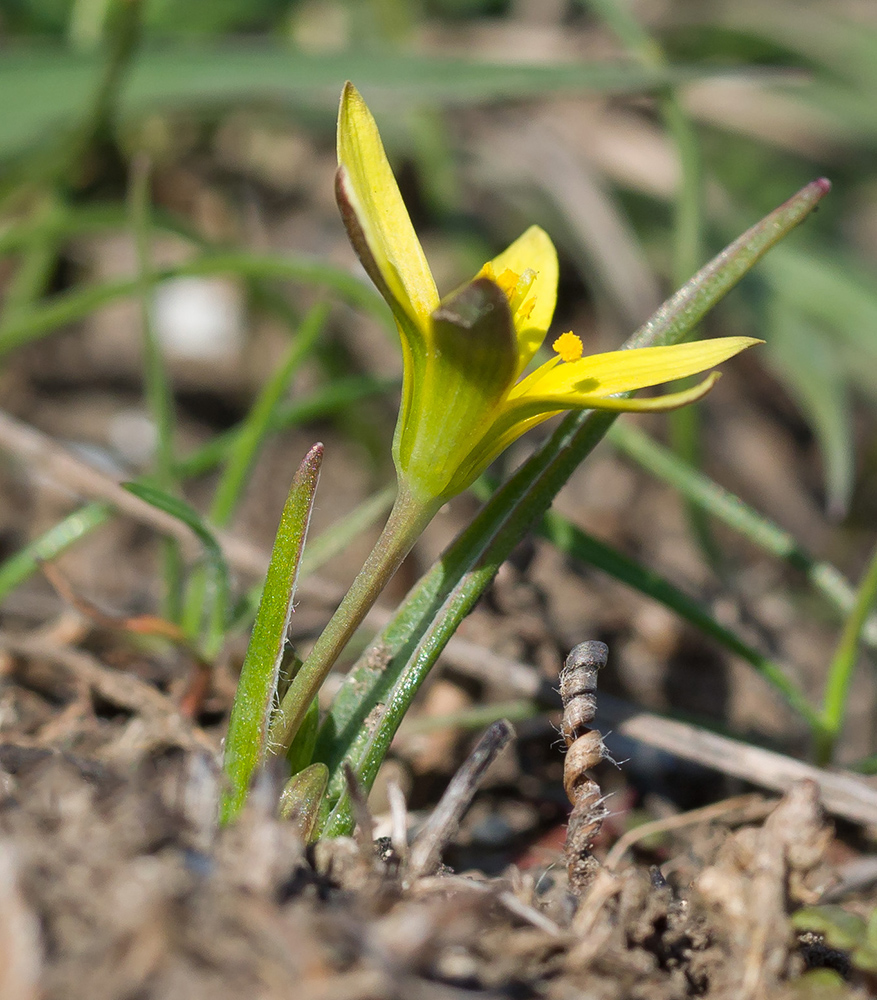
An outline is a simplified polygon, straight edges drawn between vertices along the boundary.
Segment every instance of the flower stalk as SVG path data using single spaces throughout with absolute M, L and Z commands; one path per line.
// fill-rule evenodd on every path
M 331 668 L 366 615 L 441 505 L 441 500 L 424 501 L 414 497 L 402 486 L 381 535 L 347 593 L 294 678 L 272 720 L 268 742 L 269 752 L 281 756 L 288 750 L 313 700 L 317 695 Z

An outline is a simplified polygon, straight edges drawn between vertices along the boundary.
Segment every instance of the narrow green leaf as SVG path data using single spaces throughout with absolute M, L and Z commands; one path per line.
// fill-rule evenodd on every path
M 719 623 L 702 604 L 658 574 L 579 528 L 555 512 L 549 511 L 542 520 L 538 533 L 549 540 L 563 553 L 597 568 L 665 606 L 750 664 L 776 689 L 781 692 L 792 707 L 813 727 L 819 726 L 818 714 L 806 700 L 799 689 L 778 665 L 747 644 L 732 631 Z
M 109 505 L 96 502 L 81 507 L 50 528 L 42 535 L 5 560 L 0 566 L 0 603 L 38 569 L 40 562 L 47 562 L 56 558 L 92 531 L 112 518 L 114 509 Z
M 224 767 L 231 788 L 223 795 L 220 807 L 220 821 L 225 824 L 235 817 L 244 803 L 253 774 L 264 761 L 267 748 L 270 715 L 275 703 L 280 666 L 293 606 L 297 578 L 316 492 L 323 455 L 323 444 L 316 444 L 302 462 L 294 478 L 280 521 L 267 574 L 262 599 L 240 675 L 225 744 Z
M 292 51 L 286 46 L 228 44 L 222 45 L 166 46 L 141 52 L 117 99 L 122 115 L 138 115 L 159 107 L 221 108 L 233 102 L 260 100 L 295 107 L 309 106 L 333 115 L 344 82 L 351 78 L 368 91 L 373 106 L 437 102 L 469 103 L 477 101 L 531 97 L 556 91 L 629 92 L 654 89 L 673 81 L 704 75 L 702 70 L 641 68 L 625 62 L 584 61 L 525 65 L 481 62 L 420 54 L 348 52 L 314 55 Z M 41 46 L 20 46 L 6 51 L 0 64 L 0 92 L 17 96 L 7 103 L 0 125 L 0 158 L 16 155 L 48 133 L 66 129 L 99 85 L 100 57 Z
M 207 560 L 211 573 L 211 582 L 219 594 L 219 598 L 225 607 L 229 590 L 229 577 L 228 568 L 220 546 L 218 542 L 199 514 L 189 504 L 149 483 L 137 482 L 124 483 L 125 489 L 159 509 L 181 521 L 192 530 L 204 547 Z
M 210 507 L 210 521 L 219 527 L 226 527 L 231 519 L 247 484 L 249 473 L 270 430 L 282 397 L 288 390 L 290 381 L 316 343 L 328 314 L 328 308 L 322 304 L 315 307 L 303 322 L 284 359 L 263 387 L 233 437 L 229 438 L 227 459 Z M 210 658 L 221 646 L 227 625 L 224 607 L 212 603 L 206 588 L 204 575 L 196 571 L 189 579 L 186 591 L 182 618 L 187 634 L 196 635 L 202 622 L 206 622 L 206 634 L 202 645 Z
M 304 719 L 287 753 L 287 760 L 292 776 L 296 775 L 308 768 L 311 763 L 319 727 L 320 715 L 319 702 L 316 697 L 312 702 Z M 328 782 L 328 768 L 325 775 Z
M 877 603 L 877 547 L 876 545 L 858 588 L 854 605 L 845 623 L 828 672 L 822 716 L 823 725 L 817 739 L 817 762 L 826 767 L 831 761 L 834 749 L 841 732 L 850 692 L 850 687 L 855 666 L 858 658 L 861 635 L 869 616 Z
M 389 512 L 396 494 L 396 485 L 392 484 L 383 490 L 364 501 L 348 514 L 336 521 L 321 534 L 310 540 L 301 560 L 300 579 L 305 578 L 316 571 L 333 557 L 345 549 L 363 532 Z M 263 587 L 261 583 L 253 587 L 244 595 L 235 611 L 234 620 L 231 628 L 242 628 L 252 619 L 260 601 Z
M 834 342 L 815 329 L 798 310 L 775 303 L 768 311 L 769 330 L 767 340 L 769 355 L 779 376 L 796 398 L 805 417 L 814 429 L 824 461 L 828 509 L 835 518 L 843 517 L 848 507 L 854 483 L 854 459 L 851 403 L 847 387 L 848 380 Z
M 608 438 L 612 445 L 647 471 L 675 488 L 686 498 L 765 551 L 788 562 L 795 569 L 803 573 L 812 587 L 842 613 L 849 613 L 855 601 L 855 589 L 836 567 L 826 562 L 815 559 L 792 534 L 780 527 L 723 487 L 688 465 L 670 451 L 628 422 L 619 421 L 609 430 Z M 862 639 L 873 649 L 877 649 L 877 618 L 871 616 L 865 626 Z

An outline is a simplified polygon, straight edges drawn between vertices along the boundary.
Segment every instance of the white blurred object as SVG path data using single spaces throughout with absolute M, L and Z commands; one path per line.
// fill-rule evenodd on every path
M 221 361 L 236 357 L 241 350 L 243 342 L 244 314 L 242 297 L 239 289 L 226 280 L 216 278 L 183 277 L 166 280 L 156 288 L 153 300 L 152 315 L 156 336 L 170 357 L 208 361 Z
M 155 424 L 143 410 L 133 408 L 120 411 L 111 418 L 108 428 L 109 443 L 128 463 L 136 467 L 146 466 L 155 452 L 157 436 Z

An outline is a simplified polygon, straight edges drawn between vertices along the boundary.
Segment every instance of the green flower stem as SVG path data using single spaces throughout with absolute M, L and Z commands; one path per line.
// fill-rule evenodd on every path
M 875 547 L 872 557 L 858 590 L 853 608 L 846 621 L 828 673 L 822 715 L 823 729 L 817 733 L 816 750 L 816 760 L 822 767 L 830 763 L 843 723 L 853 673 L 858 656 L 861 634 L 870 613 L 877 600 L 877 547 Z
M 440 501 L 415 500 L 401 483 L 400 490 L 382 533 L 350 589 L 322 633 L 287 691 L 271 725 L 269 745 L 274 754 L 285 754 L 308 710 L 330 670 L 359 625 L 441 505 Z

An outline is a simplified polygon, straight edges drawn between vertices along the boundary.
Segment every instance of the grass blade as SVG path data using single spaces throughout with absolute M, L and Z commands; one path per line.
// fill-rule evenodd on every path
M 5 560 L 0 566 L 0 604 L 15 589 L 37 571 L 40 563 L 53 560 L 95 529 L 110 520 L 113 515 L 113 508 L 107 504 L 95 502 L 86 505 L 68 515 L 39 537 Z
M 205 254 L 178 265 L 155 269 L 147 276 L 150 286 L 175 277 L 235 275 L 242 278 L 277 279 L 296 281 L 306 285 L 327 287 L 351 304 L 362 308 L 391 326 L 390 312 L 382 299 L 359 279 L 346 270 L 310 258 L 228 251 Z M 25 316 L 15 317 L 0 327 L 0 358 L 22 346 L 88 315 L 97 309 L 119 299 L 137 294 L 142 288 L 141 279 L 118 280 L 59 294 L 45 302 L 33 306 Z
M 607 436 L 611 444 L 651 474 L 672 486 L 691 502 L 697 504 L 711 515 L 761 548 L 804 574 L 811 586 L 839 611 L 845 614 L 852 609 L 855 599 L 855 589 L 833 565 L 816 559 L 802 547 L 792 534 L 777 525 L 718 484 L 682 461 L 668 449 L 662 446 L 631 424 L 622 421 L 614 424 Z M 872 617 L 866 624 L 862 637 L 872 649 L 877 649 L 877 618 Z
M 785 697 L 794 710 L 805 719 L 811 728 L 819 727 L 819 717 L 800 690 L 779 666 L 743 641 L 734 632 L 717 622 L 704 606 L 663 577 L 579 528 L 555 512 L 551 511 L 543 518 L 538 532 L 549 540 L 565 554 L 595 567 L 665 606 L 747 662 Z
M 558 91 L 633 92 L 655 89 L 673 80 L 703 75 L 703 71 L 641 68 L 624 62 L 577 61 L 564 64 L 504 65 L 420 54 L 348 52 L 314 55 L 268 45 L 225 44 L 221 45 L 164 46 L 140 52 L 117 96 L 119 113 L 127 117 L 163 107 L 185 106 L 213 110 L 240 101 L 270 101 L 288 106 L 316 108 L 325 112 L 327 126 L 337 107 L 337 97 L 346 79 L 353 79 L 368 92 L 373 107 L 426 102 L 463 103 L 531 97 Z M 21 46 L 5 52 L 0 67 L 0 92 L 17 96 L 6 104 L 0 124 L 0 158 L 19 156 L 46 135 L 65 129 L 101 87 L 101 58 L 47 46 Z
M 149 483 L 130 482 L 124 485 L 128 491 L 187 525 L 201 542 L 204 547 L 209 573 L 209 583 L 216 596 L 211 600 L 226 613 L 229 596 L 229 576 L 228 567 L 218 542 L 201 517 L 189 504 Z M 193 642 L 197 636 L 187 632 L 187 637 Z M 209 652 L 215 655 L 216 649 Z
M 838 645 L 830 666 L 826 684 L 822 717 L 823 725 L 817 741 L 817 763 L 824 767 L 830 763 L 842 726 L 848 700 L 851 681 L 859 652 L 860 637 L 868 617 L 877 601 L 877 548 L 876 546 L 858 589 L 854 606 L 844 625 Z

